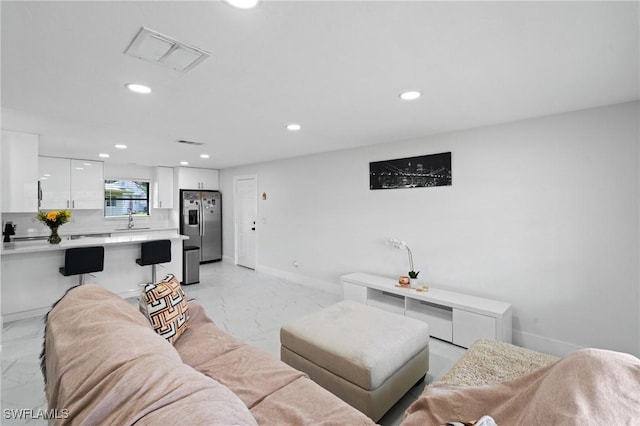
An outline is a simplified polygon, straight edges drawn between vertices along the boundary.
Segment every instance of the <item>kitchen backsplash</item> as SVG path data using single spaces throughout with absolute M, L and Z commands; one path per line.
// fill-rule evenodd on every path
M 59 232 L 62 235 L 78 232 L 94 231 L 106 231 L 121 228 L 126 228 L 128 223 L 128 218 L 116 218 L 105 219 L 103 210 L 72 210 L 71 220 L 60 227 Z M 5 221 L 11 221 L 16 227 L 16 237 L 39 235 L 48 235 L 49 231 L 48 227 L 36 220 L 36 213 L 3 213 L 2 218 L 3 230 Z M 169 227 L 173 226 L 178 227 L 177 222 L 171 218 L 170 209 L 151 209 L 151 214 L 146 218 L 134 217 L 134 227 Z

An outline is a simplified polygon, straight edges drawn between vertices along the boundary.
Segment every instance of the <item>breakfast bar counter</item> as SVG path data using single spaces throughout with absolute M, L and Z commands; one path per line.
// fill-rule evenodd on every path
M 47 312 L 52 304 L 57 300 L 71 287 L 77 284 L 78 276 L 65 277 L 58 271 L 64 264 L 65 250 L 70 248 L 96 246 L 104 246 L 104 271 L 85 276 L 85 282 L 98 284 L 124 297 L 137 297 L 140 293 L 142 284 L 151 281 L 151 266 L 139 266 L 135 260 L 140 257 L 141 244 L 148 241 L 171 240 L 171 262 L 158 265 L 158 279 L 171 272 L 182 282 L 182 241 L 189 238 L 178 234 L 174 231 L 116 234 L 110 237 L 102 237 L 64 238 L 60 244 L 50 245 L 46 240 L 28 241 L 21 241 L 3 245 L 1 251 L 1 298 L 3 322 L 42 315 Z
M 154 241 L 164 239 L 181 240 L 188 239 L 188 237 L 176 234 L 169 235 L 160 232 L 143 235 L 120 235 L 116 234 L 110 237 L 86 237 L 74 239 L 70 238 L 65 239 L 59 244 L 50 244 L 45 240 L 17 242 L 8 244 L 4 243 L 1 252 L 2 256 L 8 255 L 61 250 L 65 250 L 69 248 L 95 246 L 105 246 L 117 245 L 136 244 L 148 241 Z

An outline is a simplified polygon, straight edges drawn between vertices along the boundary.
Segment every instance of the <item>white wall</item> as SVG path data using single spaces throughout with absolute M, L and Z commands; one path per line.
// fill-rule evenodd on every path
M 257 173 L 259 193 L 266 192 L 268 199 L 259 203 L 258 235 L 258 269 L 336 292 L 340 275 L 360 271 L 395 277 L 408 271 L 407 255 L 384 244 L 389 237 L 406 241 L 414 253 L 416 268 L 430 285 L 510 302 L 514 310 L 514 343 L 560 355 L 579 347 L 599 347 L 640 354 L 639 227 L 640 154 L 639 103 L 635 102 L 428 137 L 423 139 L 328 153 L 225 170 L 221 171 L 221 190 L 225 199 L 223 215 L 224 255 L 233 254 L 233 176 Z M 369 191 L 368 162 L 447 151 L 452 151 L 453 187 Z

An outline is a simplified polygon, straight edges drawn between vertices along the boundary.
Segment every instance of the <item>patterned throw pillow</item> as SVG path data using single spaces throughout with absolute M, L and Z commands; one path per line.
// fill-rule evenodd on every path
M 160 282 L 156 284 L 152 283 L 146 285 L 140 297 L 139 302 L 140 311 L 148 318 L 155 331 L 173 344 L 178 338 L 187 328 L 188 314 L 188 303 L 183 291 L 178 281 L 173 274 L 169 274 Z

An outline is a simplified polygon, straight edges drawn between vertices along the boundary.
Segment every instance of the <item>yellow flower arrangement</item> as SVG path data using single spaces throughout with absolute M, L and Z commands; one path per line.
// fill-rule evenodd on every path
M 71 211 L 67 210 L 48 211 L 50 212 L 42 211 L 38 213 L 37 219 L 51 228 L 56 227 L 56 228 L 65 223 L 68 222 L 71 217 Z
M 48 212 L 42 211 L 37 214 L 37 219 L 41 222 L 47 225 L 51 230 L 51 234 L 48 238 L 48 242 L 51 244 L 59 244 L 61 241 L 61 239 L 57 232 L 58 227 L 63 224 L 69 221 L 72 213 L 68 210 L 56 210 Z

